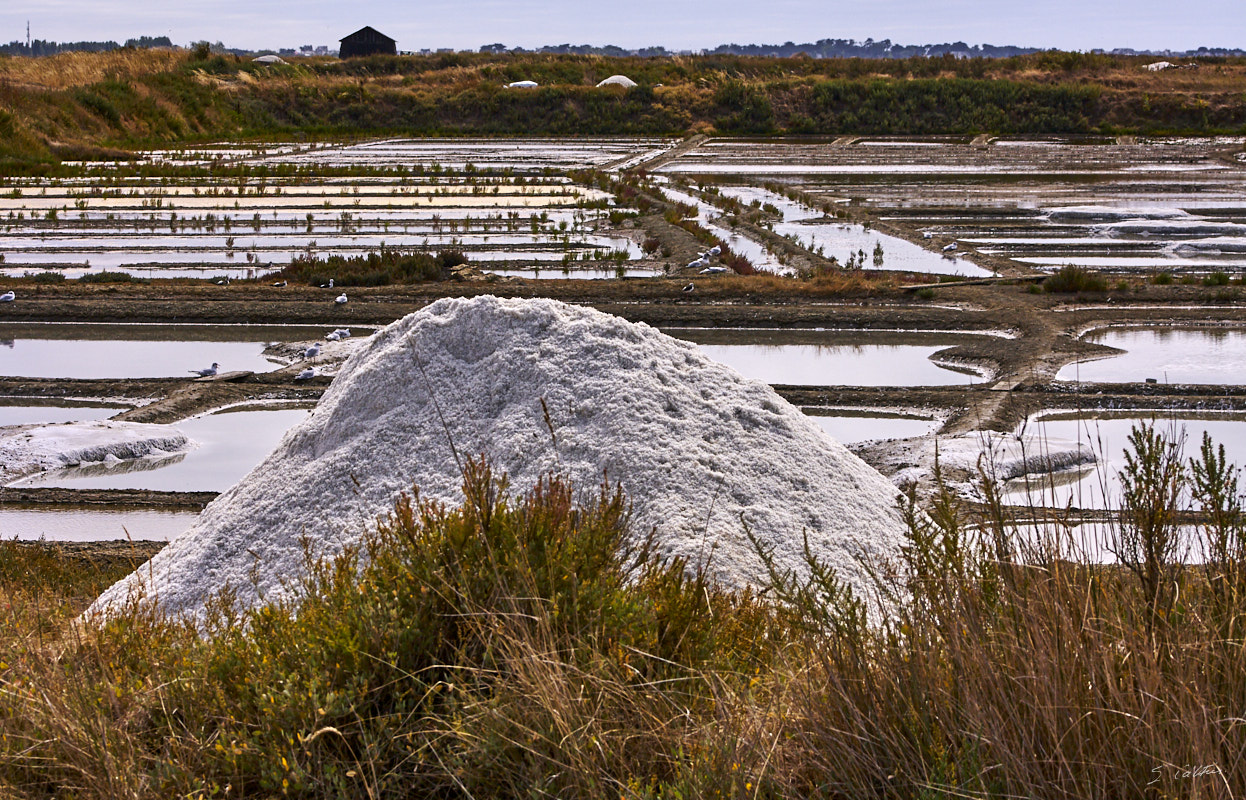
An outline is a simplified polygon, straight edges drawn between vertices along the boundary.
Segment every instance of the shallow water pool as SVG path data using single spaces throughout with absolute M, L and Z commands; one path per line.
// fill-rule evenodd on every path
M 970 340 L 971 336 L 958 334 L 875 331 L 867 332 L 847 331 L 718 329 L 671 329 L 663 329 L 669 335 L 696 343 L 705 355 L 737 370 L 745 376 L 774 384 L 800 385 L 885 386 L 914 386 L 959 385 L 981 382 L 982 378 L 941 365 L 930 359 L 938 352 Z
M 1057 380 L 1108 383 L 1142 382 L 1151 377 L 1162 383 L 1227 384 L 1246 383 L 1246 330 L 1218 328 L 1147 327 L 1143 328 L 1109 328 L 1092 331 L 1083 336 L 1084 340 L 1124 350 L 1122 354 L 1065 365 L 1056 375 Z
M 1034 436 L 1034 450 L 1041 453 L 1045 442 L 1060 443 L 1077 442 L 1089 447 L 1099 458 L 1098 464 L 1049 476 L 1037 475 L 1011 481 L 1008 487 L 1009 502 L 1024 504 L 1029 498 L 1037 505 L 1061 507 L 1071 504 L 1078 508 L 1101 508 L 1119 505 L 1120 495 L 1119 473 L 1125 464 L 1124 457 L 1130 433 L 1135 425 L 1149 423 L 1172 440 L 1185 436 L 1184 460 L 1196 456 L 1204 433 L 1208 433 L 1216 444 L 1223 444 L 1229 463 L 1246 464 L 1246 416 L 1234 415 L 1192 417 L 1173 415 L 1153 416 L 1138 412 L 1079 416 L 1074 412 L 1048 413 L 1025 426 L 1026 433 Z
M 194 522 L 198 514 L 190 511 L 127 510 L 120 511 L 73 509 L 43 510 L 6 507 L 0 509 L 0 539 L 64 541 L 100 541 L 123 540 L 146 541 L 167 541 L 186 531 Z
M 825 432 L 840 443 L 849 444 L 867 441 L 919 437 L 933 432 L 941 426 L 940 420 L 899 414 L 885 414 L 832 410 L 827 414 L 824 409 L 804 409 L 805 413 Z
M 0 375 L 40 378 L 94 379 L 117 378 L 193 377 L 191 371 L 209 367 L 214 362 L 220 363 L 220 372 L 243 370 L 259 372 L 269 371 L 281 365 L 264 357 L 263 351 L 270 343 L 321 338 L 329 328 L 321 326 L 244 326 L 85 324 L 40 324 L 0 324 Z
M 47 472 L 22 480 L 18 485 L 82 489 L 139 489 L 157 491 L 225 491 L 234 485 L 276 448 L 287 430 L 307 416 L 306 409 L 280 410 L 220 412 L 186 420 L 173 425 L 197 444 L 192 450 L 165 458 L 91 464 Z
M 0 405 L 0 427 L 17 425 L 58 423 L 107 419 L 122 412 L 126 408 L 83 405 Z

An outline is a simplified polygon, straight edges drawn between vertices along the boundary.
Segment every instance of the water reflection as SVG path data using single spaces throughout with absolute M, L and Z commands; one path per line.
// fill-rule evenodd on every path
M 46 424 L 107 419 L 123 411 L 127 407 L 119 406 L 111 407 L 86 405 L 0 405 L 0 427 L 6 426 L 36 424 Z
M 936 419 L 906 415 L 805 408 L 804 412 L 825 432 L 840 443 L 849 444 L 867 441 L 919 437 L 936 431 L 942 424 Z
M 144 541 L 168 541 L 189 529 L 197 517 L 197 513 L 185 511 L 129 510 L 120 511 L 73 509 L 44 510 L 7 506 L 0 508 L 0 537 L 6 539 L 78 542 L 123 540 Z
M 672 329 L 663 330 L 672 336 L 696 343 L 706 356 L 732 367 L 746 376 L 773 384 L 799 385 L 904 386 L 965 385 L 982 379 L 956 365 L 938 364 L 930 358 L 943 350 L 973 340 L 973 335 L 874 331 L 866 333 L 845 331 L 763 331 L 743 329 Z
M 1066 365 L 1056 375 L 1057 380 L 1109 383 L 1141 382 L 1149 378 L 1165 383 L 1222 384 L 1239 384 L 1246 380 L 1246 330 L 1225 328 L 1137 327 L 1099 329 L 1085 334 L 1084 340 L 1127 351 L 1118 355 Z
M 1184 440 L 1186 458 L 1195 455 L 1204 433 L 1209 434 L 1215 443 L 1224 445 L 1229 463 L 1246 464 L 1246 416 L 1228 415 L 1215 417 L 1172 414 L 1152 415 L 1137 412 L 1113 414 L 1078 415 L 1074 412 L 1048 414 L 1024 426 L 1024 433 L 1031 438 L 1032 452 L 1042 452 L 1079 443 L 1090 447 L 1099 456 L 1099 463 L 1093 467 L 1061 472 L 1053 476 L 1032 476 L 1010 482 L 1008 495 L 1011 502 L 1061 507 L 1094 508 L 1118 507 L 1120 497 L 1119 473 L 1124 466 L 1124 455 L 1130 432 L 1136 424 L 1150 424 L 1174 441 Z
M 260 372 L 272 370 L 279 365 L 263 356 L 264 349 L 272 342 L 318 339 L 325 334 L 321 326 L 243 326 L 84 324 L 10 324 L 0 325 L 0 333 L 12 339 L 13 346 L 0 353 L 0 375 L 40 378 L 70 378 L 77 379 L 189 377 L 191 371 L 219 361 L 222 371 L 246 370 Z
M 175 426 L 195 442 L 196 447 L 174 459 L 162 459 L 147 466 L 142 464 L 146 459 L 137 460 L 132 469 L 113 468 L 121 465 L 90 465 L 63 469 L 31 477 L 19 483 L 26 486 L 51 486 L 80 489 L 139 489 L 159 491 L 223 491 L 231 487 L 275 449 L 287 430 L 306 417 L 306 409 L 223 412 L 181 421 Z

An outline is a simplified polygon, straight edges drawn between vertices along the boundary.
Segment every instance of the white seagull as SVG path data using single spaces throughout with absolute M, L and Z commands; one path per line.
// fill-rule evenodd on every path
M 334 288 L 334 280 L 335 279 L 331 278 L 328 283 L 320 286 L 320 288 L 326 288 L 330 289 Z
M 717 266 L 710 266 L 700 270 L 699 274 L 720 274 L 728 272 L 727 267 Z
M 351 334 L 350 330 L 346 328 L 341 328 L 334 331 L 341 339 L 350 338 Z
M 340 305 L 347 303 L 348 299 L 344 292 L 334 299 L 335 304 Z
M 337 330 L 326 335 L 325 338 L 328 341 L 339 341 L 341 337 Z
M 283 288 L 287 286 L 287 280 L 284 280 L 271 284 L 275 287 Z
M 320 354 L 320 344 L 314 344 L 306 349 L 304 353 L 304 358 L 309 359 L 314 359 Z
M 193 374 L 195 374 L 200 377 L 209 377 L 218 375 L 219 363 L 213 362 L 210 368 L 194 370 L 188 370 Z
M 225 277 L 214 282 L 217 286 L 227 286 L 231 283 L 229 277 Z
M 708 259 L 701 255 L 698 259 L 689 263 L 686 268 L 695 269 L 700 269 L 708 266 L 709 264 Z
M 924 239 L 929 239 L 933 238 L 933 233 L 929 231 L 926 231 L 922 234 Z
M 0 295 L 0 302 L 15 302 L 15 292 L 10 290 L 2 295 Z
M 297 375 L 295 376 L 294 380 L 299 381 L 309 380 L 315 376 L 315 372 L 314 368 L 306 368 Z
M 949 252 L 953 252 L 958 249 L 958 245 L 956 241 L 942 247 L 942 252 L 948 253 Z
M 716 245 L 707 252 L 712 256 L 716 256 L 720 255 L 722 251 L 720 245 Z

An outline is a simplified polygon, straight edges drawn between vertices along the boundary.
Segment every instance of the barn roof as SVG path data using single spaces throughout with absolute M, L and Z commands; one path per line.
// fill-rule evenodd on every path
M 366 26 L 340 39 L 339 41 L 345 41 L 362 35 L 373 34 L 381 37 L 391 42 L 395 42 L 397 41 L 378 31 L 370 26 Z

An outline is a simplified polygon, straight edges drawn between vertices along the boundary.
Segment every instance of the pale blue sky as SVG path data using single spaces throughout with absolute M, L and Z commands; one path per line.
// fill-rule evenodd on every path
M 203 39 L 249 48 L 329 44 L 367 24 L 397 39 L 400 50 L 446 47 L 469 50 L 491 42 L 528 47 L 562 43 L 698 49 L 724 43 L 772 43 L 814 41 L 821 38 L 890 39 L 902 45 L 954 41 L 1084 50 L 1095 48 L 1190 49 L 1200 46 L 1246 48 L 1246 11 L 1241 0 L 1138 0 L 1129 3 L 1098 0 L 1052 0 L 1024 3 L 1007 0 L 822 0 L 699 0 L 631 0 L 615 3 L 569 0 L 425 0 L 416 4 L 399 0 L 299 0 L 165 0 L 159 3 L 118 0 L 3 0 L 0 4 L 0 42 L 24 38 L 27 18 L 34 38 L 61 41 L 123 39 L 140 35 L 167 35 L 177 44 Z

